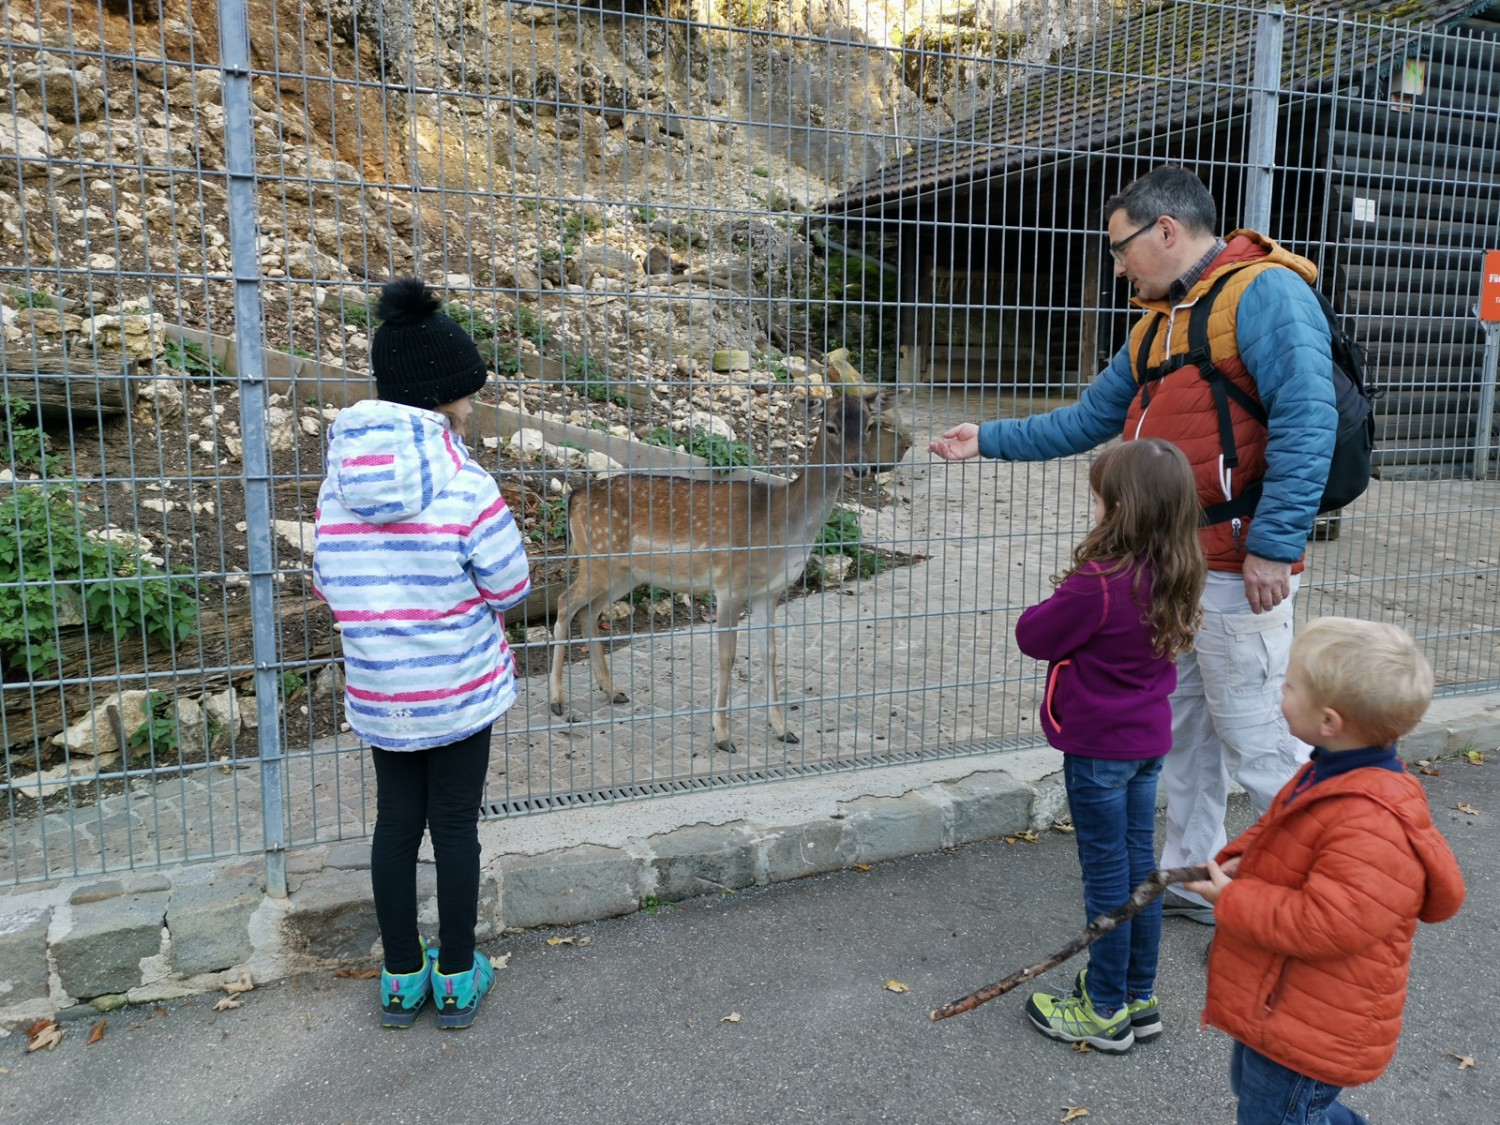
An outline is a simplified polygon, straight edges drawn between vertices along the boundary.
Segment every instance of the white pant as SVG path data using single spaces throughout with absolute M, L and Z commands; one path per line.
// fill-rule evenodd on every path
M 1308 757 L 1311 748 L 1290 734 L 1279 706 L 1292 638 L 1292 605 L 1300 577 L 1291 578 L 1291 594 L 1278 607 L 1261 614 L 1251 613 L 1240 574 L 1210 572 L 1202 601 L 1204 613 L 1193 651 L 1178 657 L 1178 685 L 1172 696 L 1173 745 L 1160 774 L 1166 795 L 1166 828 L 1161 860 L 1162 868 L 1201 864 L 1214 857 L 1227 841 L 1224 824 L 1230 776 L 1250 795 L 1257 817 L 1265 811 L 1278 791 Z M 1184 897 L 1207 905 L 1197 896 L 1173 889 Z

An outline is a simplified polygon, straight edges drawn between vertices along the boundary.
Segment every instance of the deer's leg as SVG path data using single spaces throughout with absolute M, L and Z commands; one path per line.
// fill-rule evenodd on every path
M 768 720 L 776 736 L 785 743 L 794 744 L 800 741 L 797 735 L 787 730 L 786 721 L 779 690 L 779 678 L 777 666 L 777 645 L 772 619 L 773 600 L 769 599 L 752 606 L 751 617 L 762 625 L 763 645 L 763 664 L 769 702 Z
M 600 638 L 599 618 L 605 609 L 630 589 L 628 574 L 614 582 L 595 595 L 584 609 L 583 634 L 587 641 L 591 666 L 598 686 L 613 704 L 629 703 L 629 697 L 622 691 L 617 691 L 614 687 L 603 644 Z
M 565 713 L 564 664 L 565 651 L 573 618 L 578 614 L 575 605 L 575 590 L 581 596 L 582 592 L 576 583 L 569 586 L 558 600 L 553 635 L 553 648 L 552 663 L 549 678 L 549 695 L 550 709 L 554 715 L 561 716 Z
M 735 747 L 729 735 L 728 712 L 728 699 L 730 687 L 730 675 L 736 651 L 738 621 L 743 603 L 717 594 L 716 637 L 719 671 L 712 721 L 715 749 L 734 754 Z

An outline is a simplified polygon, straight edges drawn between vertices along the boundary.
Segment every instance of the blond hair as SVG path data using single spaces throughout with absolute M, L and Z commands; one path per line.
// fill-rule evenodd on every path
M 1328 617 L 1316 620 L 1296 633 L 1291 656 L 1300 662 L 1313 704 L 1337 711 L 1347 726 L 1374 745 L 1389 745 L 1414 728 L 1427 710 L 1434 688 L 1434 673 L 1410 634 L 1395 625 L 1348 618 Z

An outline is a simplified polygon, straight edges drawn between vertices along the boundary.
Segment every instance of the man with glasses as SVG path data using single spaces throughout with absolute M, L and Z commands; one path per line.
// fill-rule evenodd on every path
M 1279 705 L 1292 634 L 1292 602 L 1328 472 L 1337 426 L 1328 326 L 1311 286 L 1317 267 L 1252 230 L 1218 237 L 1216 202 L 1201 180 L 1183 168 L 1168 165 L 1135 180 L 1104 204 L 1115 275 L 1131 282 L 1134 304 L 1145 311 L 1123 347 L 1074 404 L 1032 417 L 959 424 L 931 444 L 931 452 L 949 461 L 984 456 L 1013 461 L 1041 460 L 1081 453 L 1115 437 L 1167 439 L 1180 447 L 1192 463 L 1206 520 L 1200 535 L 1210 569 L 1195 648 L 1178 659 L 1178 686 L 1173 695 L 1173 748 L 1163 766 L 1168 811 L 1161 866 L 1201 865 L 1225 845 L 1224 817 L 1230 776 L 1249 793 L 1258 817 L 1310 750 L 1289 733 Z M 1206 323 L 1210 363 L 1190 359 L 1190 309 L 1219 283 Z M 1163 913 L 1212 925 L 1212 907 L 1198 896 L 1168 894 Z M 1259 402 L 1267 418 L 1262 424 L 1235 399 L 1242 395 Z

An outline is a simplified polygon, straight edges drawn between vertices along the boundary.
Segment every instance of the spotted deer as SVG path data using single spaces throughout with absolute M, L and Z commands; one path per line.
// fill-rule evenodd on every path
M 557 603 L 549 702 L 554 715 L 565 715 L 564 657 L 573 618 L 579 615 L 598 687 L 617 705 L 629 699 L 614 687 L 599 634 L 598 618 L 604 608 L 641 584 L 686 594 L 713 594 L 715 599 L 718 678 L 712 725 L 715 748 L 734 753 L 728 720 L 730 673 L 735 656 L 739 616 L 749 606 L 752 619 L 762 622 L 770 724 L 777 738 L 791 744 L 800 740 L 787 729 L 778 687 L 775 633 L 770 626 L 770 612 L 787 588 L 801 576 L 815 541 L 834 507 L 846 469 L 865 471 L 875 455 L 879 418 L 894 407 L 895 394 L 890 389 L 835 395 L 824 404 L 821 431 L 809 447 L 807 468 L 794 480 L 733 479 L 719 480 L 662 475 L 623 474 L 584 485 L 569 496 L 568 534 L 578 573 Z

